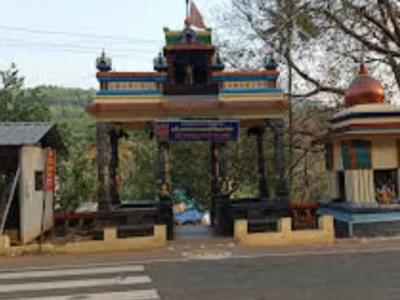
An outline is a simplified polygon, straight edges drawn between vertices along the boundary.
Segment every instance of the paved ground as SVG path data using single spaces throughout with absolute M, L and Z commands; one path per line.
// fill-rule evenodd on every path
M 89 300 L 129 300 L 141 299 L 184 300 L 224 300 L 299 299 L 303 300 L 338 299 L 381 299 L 400 299 L 400 241 L 394 241 L 363 243 L 350 243 L 327 247 L 252 249 L 237 246 L 226 240 L 218 244 L 208 243 L 173 243 L 168 251 L 158 251 L 147 253 L 119 253 L 90 256 L 69 256 L 13 259 L 5 258 L 0 261 L 0 299 Z
M 154 280 L 163 300 L 203 299 L 212 300 L 225 299 L 236 300 L 289 299 L 310 300 L 331 299 L 352 300 L 356 299 L 373 300 L 400 299 L 400 263 L 398 259 L 400 252 L 393 253 L 351 254 L 328 256 L 319 256 L 271 257 L 223 260 L 217 261 L 193 261 L 180 264 L 168 263 L 157 263 L 149 265 L 149 273 Z
M 137 265 L 125 264 L 126 265 L 92 266 L 84 265 L 71 267 L 56 267 L 44 269 L 22 269 L 10 271 L 10 270 L 0 272 L 0 299 L 13 300 L 11 299 L 28 300 L 38 299 L 47 300 L 108 300 L 112 299 L 117 300 L 156 300 L 160 299 L 159 295 L 151 278 L 147 275 L 145 266 L 141 265 Z

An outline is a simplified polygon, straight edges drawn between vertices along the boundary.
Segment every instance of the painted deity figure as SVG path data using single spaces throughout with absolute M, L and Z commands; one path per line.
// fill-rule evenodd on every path
M 160 124 L 159 123 L 156 127 L 156 133 L 157 137 L 161 140 L 166 140 L 168 139 L 169 129 L 168 125 Z
M 167 183 L 165 182 L 161 185 L 160 192 L 161 196 L 169 196 L 169 188 Z
M 381 204 L 385 204 L 385 205 L 393 203 L 393 200 L 396 195 L 394 191 L 390 186 L 389 184 L 382 184 L 381 188 L 379 189 L 378 190 L 378 200 Z
M 188 65 L 187 68 L 187 84 L 189 85 L 193 85 L 193 69 L 191 65 Z
M 230 197 L 233 193 L 237 191 L 238 187 L 238 185 L 235 179 L 227 180 L 229 179 L 220 179 L 220 191 L 222 196 Z

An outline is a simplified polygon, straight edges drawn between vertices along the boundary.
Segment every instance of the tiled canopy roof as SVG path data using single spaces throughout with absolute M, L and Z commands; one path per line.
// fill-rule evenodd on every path
M 58 132 L 55 125 L 47 122 L 0 122 L 0 146 L 18 146 L 36 144 L 40 143 L 45 147 L 52 147 L 57 150 L 62 152 L 66 150 L 64 145 Z

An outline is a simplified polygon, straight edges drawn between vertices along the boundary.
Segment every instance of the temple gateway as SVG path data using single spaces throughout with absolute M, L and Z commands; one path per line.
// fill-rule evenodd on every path
M 261 71 L 233 72 L 224 71 L 225 67 L 212 41 L 212 30 L 207 28 L 203 30 L 193 30 L 187 22 L 183 30 L 175 31 L 165 28 L 165 45 L 162 52 L 154 59 L 154 72 L 113 72 L 111 59 L 103 53 L 97 60 L 97 78 L 100 84 L 100 88 L 93 103 L 88 105 L 87 112 L 96 119 L 97 133 L 99 199 L 99 212 L 104 226 L 119 225 L 143 226 L 155 224 L 166 224 L 168 229 L 168 238 L 173 239 L 173 202 L 171 191 L 170 161 L 174 159 L 170 155 L 169 146 L 171 142 L 188 141 L 203 141 L 210 144 L 211 162 L 211 222 L 218 232 L 232 232 L 235 219 L 242 218 L 248 219 L 251 231 L 252 220 L 260 226 L 258 219 L 265 223 L 274 222 L 279 218 L 290 215 L 290 201 L 284 177 L 283 136 L 283 116 L 289 105 L 277 83 L 279 75 L 278 65 L 272 54 L 266 58 Z M 116 179 L 118 170 L 118 141 L 130 131 L 143 131 L 158 142 L 159 196 L 158 201 L 121 203 Z M 236 142 L 240 131 L 246 131 L 257 140 L 258 150 L 254 158 L 258 160 L 259 194 L 257 198 L 231 200 L 226 167 L 229 144 Z M 274 149 L 275 153 L 276 199 L 271 199 L 266 178 L 264 151 L 262 140 L 265 130 L 272 130 L 275 137 Z

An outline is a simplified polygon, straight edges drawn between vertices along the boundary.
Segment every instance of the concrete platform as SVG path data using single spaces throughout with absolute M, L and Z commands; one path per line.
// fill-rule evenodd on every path
M 251 246 L 282 246 L 305 245 L 330 245 L 334 243 L 335 237 L 333 223 L 333 218 L 330 216 L 323 216 L 319 218 L 319 224 L 318 229 L 304 230 L 292 230 L 292 222 L 291 218 L 281 218 L 278 223 L 278 231 L 274 232 L 253 233 L 249 233 L 247 220 L 235 220 L 235 239 L 241 243 Z
M 20 255 L 26 253 L 36 253 L 43 252 L 61 254 L 89 254 L 106 252 L 110 253 L 118 251 L 146 251 L 154 249 L 163 248 L 166 246 L 166 225 L 155 225 L 153 235 L 144 237 L 120 238 L 117 237 L 117 228 L 113 227 L 108 228 L 104 228 L 104 235 L 103 240 L 94 240 L 74 242 L 69 242 L 65 244 L 58 244 L 54 245 L 50 243 L 46 243 L 41 246 L 38 244 L 34 244 L 23 246 L 11 246 L 9 236 L 0 236 L 0 255 Z
M 218 237 L 217 233 L 216 233 L 214 228 L 210 226 L 198 225 L 178 225 L 174 227 L 175 240 L 200 240 L 213 238 Z
M 358 237 L 389 236 L 400 235 L 400 208 L 398 205 L 373 207 L 357 207 L 344 204 L 332 204 L 326 205 L 317 210 L 317 215 L 331 215 L 334 219 L 336 236 L 339 237 L 349 237 L 347 238 Z

